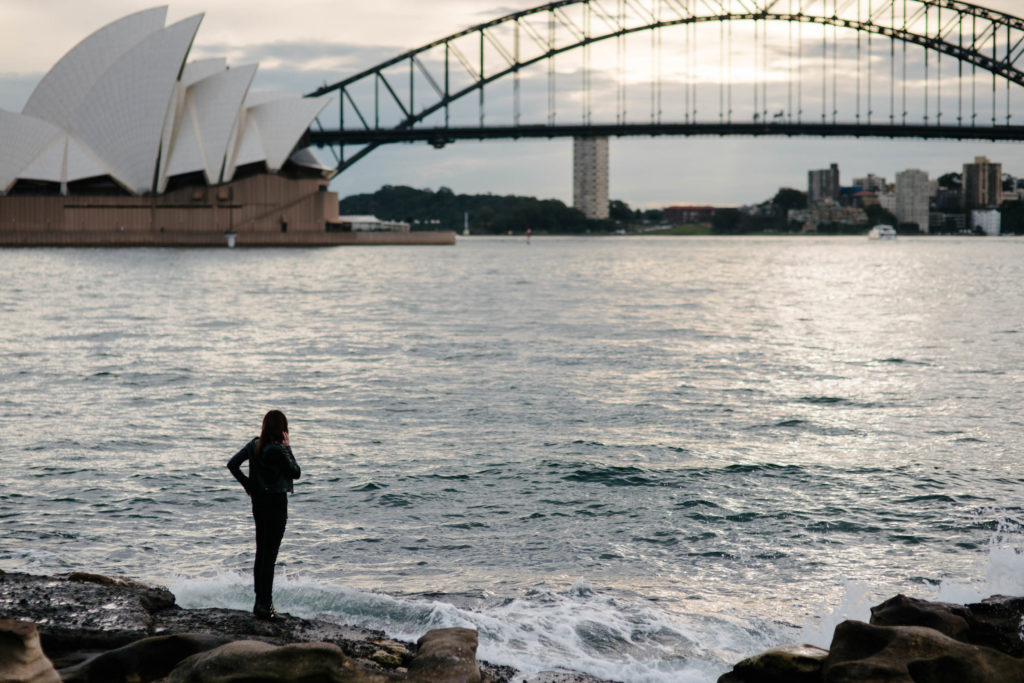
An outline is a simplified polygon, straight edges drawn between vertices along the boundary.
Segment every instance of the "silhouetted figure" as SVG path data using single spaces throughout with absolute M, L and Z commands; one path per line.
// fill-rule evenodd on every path
M 293 480 L 300 477 L 300 469 L 290 448 L 287 418 L 281 411 L 271 410 L 264 417 L 260 436 L 252 440 L 230 459 L 227 466 L 233 475 L 242 485 L 251 499 L 256 533 L 256 552 L 253 569 L 255 598 L 253 613 L 258 618 L 272 620 L 277 616 L 272 600 L 274 570 L 279 548 L 287 523 L 287 494 L 293 491 Z M 247 477 L 241 470 L 241 464 L 249 460 L 249 473 Z

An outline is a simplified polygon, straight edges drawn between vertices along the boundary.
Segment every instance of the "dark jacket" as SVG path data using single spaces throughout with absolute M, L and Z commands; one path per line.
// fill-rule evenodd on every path
M 258 438 L 254 438 L 229 460 L 227 466 L 232 474 L 242 485 L 250 496 L 264 494 L 293 492 L 292 481 L 300 477 L 300 469 L 289 447 L 277 442 L 265 444 L 259 454 L 255 453 Z M 248 477 L 243 473 L 240 466 L 245 460 L 250 460 Z

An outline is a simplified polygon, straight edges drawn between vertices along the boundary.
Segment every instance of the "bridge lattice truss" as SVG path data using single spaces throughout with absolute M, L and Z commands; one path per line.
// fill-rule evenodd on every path
M 825 135 L 1010 140 L 1024 140 L 1024 128 L 1013 120 L 1024 101 L 1024 19 L 958 0 L 560 0 L 476 25 L 405 53 L 314 92 L 310 96 L 334 94 L 338 105 L 309 132 L 309 143 L 333 148 L 339 170 L 344 170 L 383 143 L 426 141 L 438 147 L 460 139 L 511 138 L 589 135 Z M 488 101 L 487 94 L 502 85 L 510 85 Z M 571 118 L 564 115 L 567 100 L 575 111 Z M 358 149 L 346 157 L 347 145 Z M 569 72 L 563 65 L 573 56 Z

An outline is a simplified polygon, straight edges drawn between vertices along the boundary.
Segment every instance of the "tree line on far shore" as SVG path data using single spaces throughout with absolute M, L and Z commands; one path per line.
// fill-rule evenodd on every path
M 646 214 L 650 220 L 661 220 L 661 212 L 641 212 L 632 210 L 624 202 L 617 200 L 610 202 L 610 217 L 606 220 L 588 220 L 580 210 L 568 206 L 560 200 L 508 195 L 481 194 L 477 195 L 456 194 L 446 186 L 434 191 L 401 186 L 386 185 L 374 193 L 353 195 L 341 199 L 339 205 L 340 215 L 373 215 L 383 220 L 409 222 L 413 230 L 462 230 L 467 216 L 470 232 L 477 234 L 493 234 L 522 233 L 529 229 L 536 233 L 578 233 L 613 232 L 623 224 L 643 220 Z

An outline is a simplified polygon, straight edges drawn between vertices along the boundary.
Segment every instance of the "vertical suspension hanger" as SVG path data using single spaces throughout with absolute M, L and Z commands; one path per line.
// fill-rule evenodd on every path
M 857 125 L 860 125 L 861 119 L 861 65 L 862 61 L 861 46 L 861 33 L 860 29 L 861 13 L 861 0 L 857 0 L 857 21 L 858 29 L 856 33 L 857 45 L 857 65 L 856 70 L 857 74 L 856 95 L 855 120 Z
M 958 114 L 957 118 L 958 126 L 962 127 L 963 123 L 963 60 L 958 58 Z M 958 24 L 959 44 L 960 54 L 963 55 L 963 12 L 958 13 Z
M 992 25 L 992 60 L 994 67 L 992 71 L 992 127 L 995 128 L 997 119 L 997 75 L 995 65 L 998 64 L 997 45 L 998 30 L 994 19 L 991 19 Z
M 1006 126 L 1009 126 L 1011 121 L 1011 108 L 1010 104 L 1011 92 L 1009 73 L 1011 62 L 1012 36 L 1011 31 L 1011 27 L 1008 22 L 1006 26 L 1007 31 L 1006 40 L 1006 73 L 1005 77 L 1006 87 Z
M 521 119 L 521 95 L 520 72 L 520 29 L 519 18 L 515 18 L 513 29 L 514 34 L 513 38 L 514 60 L 516 67 L 513 75 L 514 125 L 519 127 Z
M 821 78 L 821 122 L 823 126 L 827 121 L 827 106 L 828 100 L 827 77 L 828 53 L 827 43 L 828 25 L 823 16 L 821 27 L 822 29 L 822 48 L 821 63 L 822 67 Z M 827 0 L 822 0 L 822 9 L 823 15 L 827 14 Z
M 904 38 L 902 46 L 903 59 L 902 60 L 902 125 L 906 126 L 907 110 L 907 96 L 906 92 L 907 82 L 907 42 L 905 39 L 908 30 L 907 19 L 907 0 L 903 0 L 903 34 Z
M 787 67 L 787 109 L 786 122 L 791 125 L 793 121 L 793 110 L 792 106 L 793 102 L 793 33 L 792 8 L 792 0 L 790 0 L 788 7 L 790 20 L 787 23 L 788 32 Z
M 867 124 L 870 126 L 872 122 L 873 106 L 872 92 L 873 80 L 872 76 L 873 58 L 873 50 L 872 43 L 873 31 L 869 30 L 867 34 L 867 104 L 866 112 L 867 118 Z M 873 22 L 873 5 L 872 0 L 868 0 L 868 12 L 869 22 Z
M 972 73 L 971 77 L 972 95 L 972 102 L 971 125 L 972 128 L 976 127 L 977 111 L 977 68 L 976 61 L 972 59 Z M 977 16 L 972 13 L 972 45 L 977 39 Z
M 555 99 L 555 65 L 554 54 L 555 32 L 555 11 L 553 8 L 549 11 L 548 18 L 548 109 L 548 125 L 554 126 L 556 120 Z
M 759 49 L 760 35 L 758 19 L 755 15 L 753 26 L 754 39 L 753 46 L 753 71 L 754 75 L 753 84 L 753 122 L 757 123 L 760 117 L 760 108 L 759 104 L 760 84 L 759 82 L 761 74 L 760 67 L 760 60 L 761 52 Z
M 942 106 L 942 83 L 943 79 L 942 68 L 942 50 L 937 50 L 937 81 L 936 86 L 937 90 L 936 113 L 936 126 L 941 128 Z M 941 41 L 943 37 L 942 34 L 943 27 L 942 18 L 942 8 L 941 5 L 937 7 L 937 33 L 936 37 L 937 41 Z
M 890 22 L 892 30 L 890 37 L 890 115 L 890 127 L 895 125 L 894 117 L 895 113 L 895 82 L 896 78 L 895 73 L 896 54 L 895 49 L 895 31 L 896 27 L 895 6 L 895 0 L 890 0 Z
M 768 55 L 768 20 L 766 15 L 762 23 L 762 96 L 761 100 L 762 104 L 762 120 L 765 124 L 769 122 L 767 102 L 767 90 L 769 74 Z
M 832 76 L 832 122 L 834 126 L 837 122 L 838 107 L 837 92 L 838 53 L 838 28 L 837 24 L 838 8 L 838 0 L 833 0 L 833 20 L 832 24 L 833 42 L 832 51 L 833 55 Z
M 797 48 L 798 52 L 797 61 L 798 76 L 797 83 L 797 123 L 801 125 L 803 112 L 802 103 L 803 79 L 803 20 L 801 19 L 797 24 Z M 803 11 L 802 4 L 802 0 L 800 0 L 799 5 L 801 16 Z
M 927 43 L 930 38 L 929 23 L 929 7 L 925 5 L 925 29 L 924 33 L 927 44 L 923 47 L 924 51 L 925 78 L 924 83 L 924 108 L 923 121 L 925 126 L 928 126 L 929 116 L 929 83 L 930 79 L 929 68 L 929 59 L 930 55 Z

